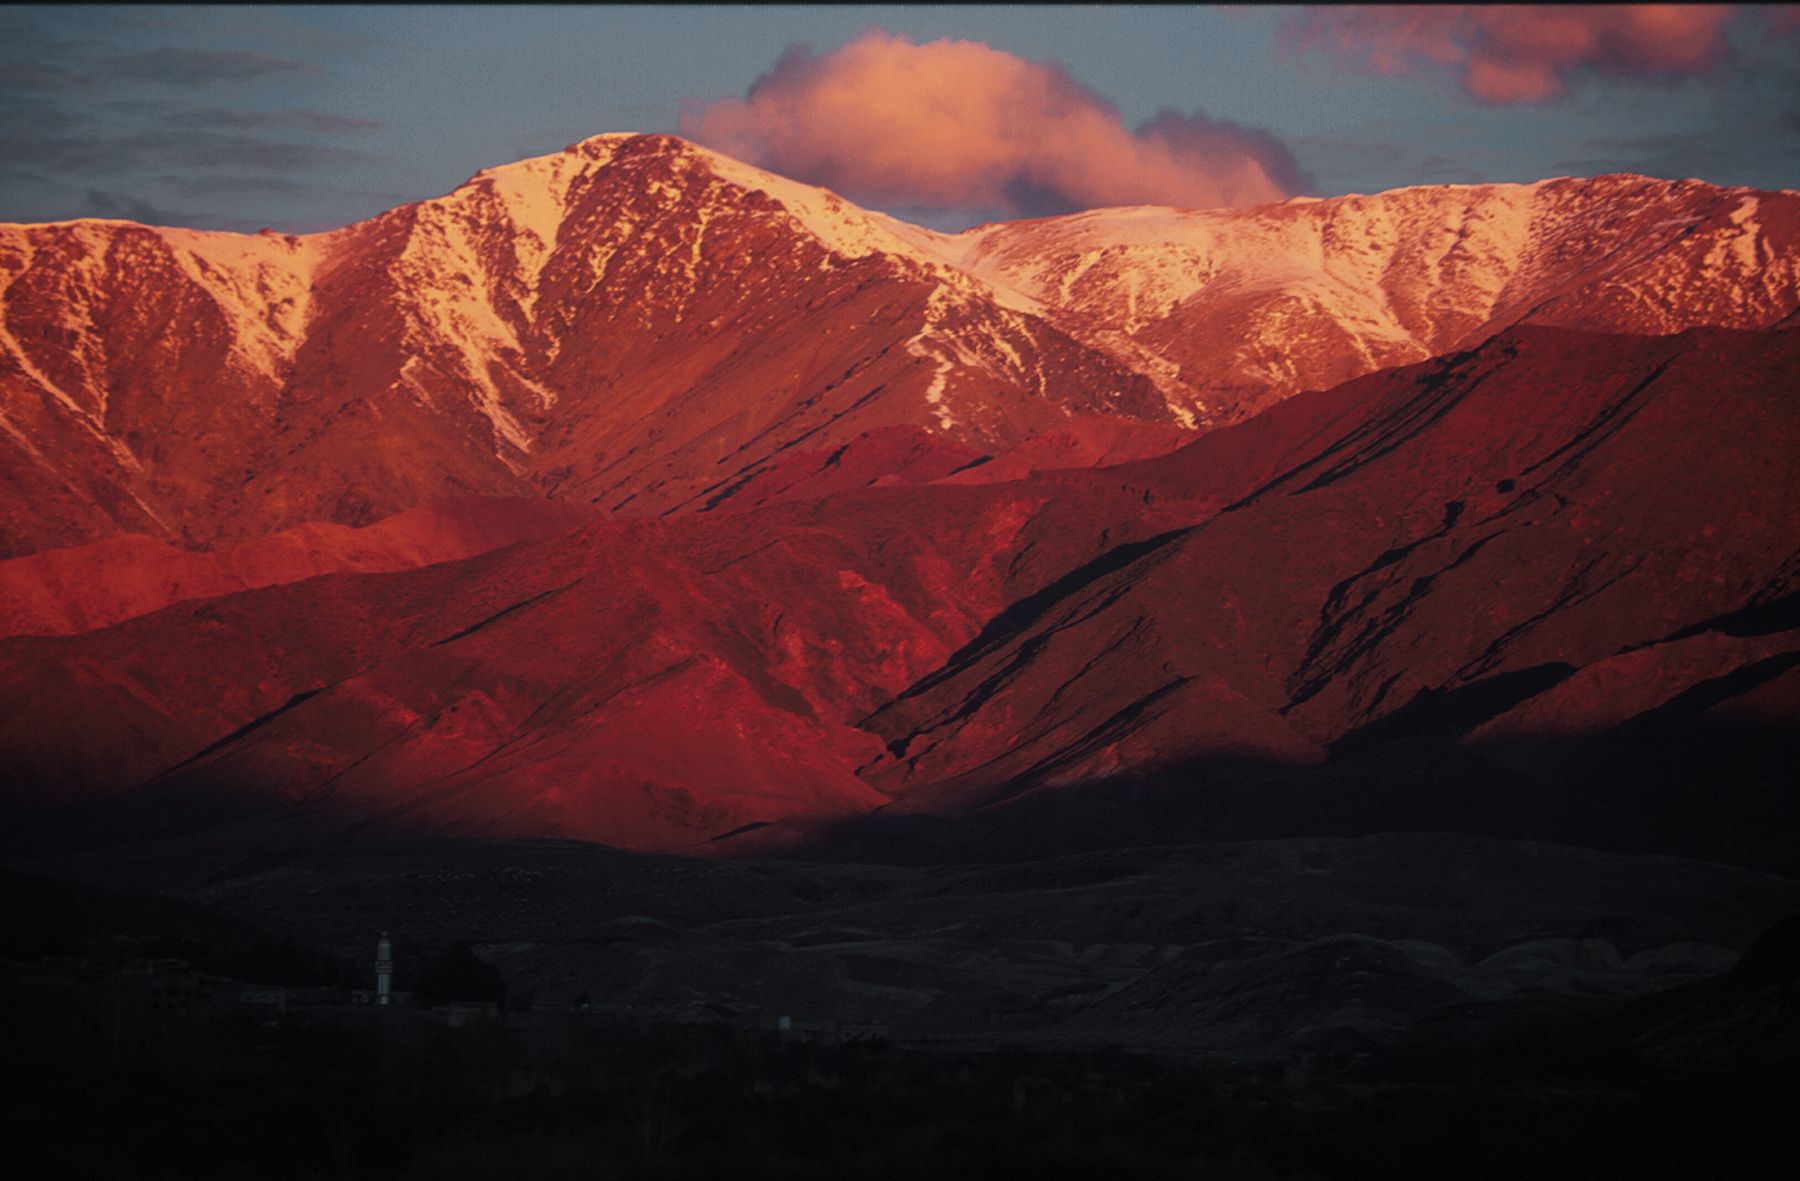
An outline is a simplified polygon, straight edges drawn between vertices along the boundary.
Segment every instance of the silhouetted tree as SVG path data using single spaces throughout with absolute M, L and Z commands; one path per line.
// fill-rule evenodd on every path
M 440 956 L 427 961 L 420 969 L 415 992 L 418 1003 L 428 1006 L 449 1002 L 491 1002 L 497 1005 L 504 1003 L 506 989 L 502 978 L 496 970 L 475 955 L 469 945 L 460 943 L 451 946 Z

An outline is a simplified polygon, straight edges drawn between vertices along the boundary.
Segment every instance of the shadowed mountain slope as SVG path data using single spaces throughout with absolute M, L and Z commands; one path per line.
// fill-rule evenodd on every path
M 1782 660 L 1800 644 L 1790 613 L 1772 607 L 1793 595 L 1800 536 L 1800 412 L 1791 395 L 1800 336 L 1699 331 L 1658 339 L 1516 328 L 1471 351 L 1290 401 L 1236 430 L 1217 432 L 1169 458 L 1114 469 L 1122 476 L 1217 505 L 1159 546 L 1029 604 L 868 720 L 889 749 L 864 775 L 911 807 L 974 807 L 1024 791 L 1197 758 L 1307 762 L 1385 722 L 1396 732 L 1470 729 L 1524 701 L 1511 724 L 1531 732 L 1530 709 L 1551 712 L 1579 733 L 1599 732 L 1735 670 Z M 1633 699 L 1607 689 L 1606 662 L 1630 661 Z
M 1789 603 L 1800 542 L 1795 333 L 1709 330 L 1645 338 L 1520 327 L 1465 353 L 1307 395 L 1157 459 L 971 487 L 885 485 L 731 513 L 606 524 L 404 574 L 334 576 L 183 605 L 81 636 L 0 641 L 0 744 L 13 808 L 84 806 L 168 830 L 307 804 L 331 825 L 406 832 L 574 836 L 639 847 L 692 849 L 751 826 L 710 849 L 753 851 L 791 821 L 910 811 L 960 815 L 1008 801 L 1056 810 L 1056 790 L 1164 767 L 1306 766 L 1396 739 L 1468 737 L 1471 766 L 1527 757 L 1519 735 L 1605 735 L 1707 712 L 1791 727 L 1796 634 Z

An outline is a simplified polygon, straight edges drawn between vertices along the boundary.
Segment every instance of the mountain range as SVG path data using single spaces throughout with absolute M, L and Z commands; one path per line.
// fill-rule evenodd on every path
M 1209 838 L 1275 809 L 1342 830 L 1431 826 L 1450 802 L 1503 828 L 1529 813 L 1551 831 L 1782 867 L 1780 767 L 1800 715 L 1800 406 L 1800 195 L 1628 176 L 1402 190 L 1234 210 L 1114 209 L 939 234 L 666 136 L 608 135 L 478 174 L 451 193 L 327 233 L 234 235 L 90 220 L 0 229 L 0 790 L 17 848 L 62 847 L 244 823 L 331 834 L 571 837 L 628 847 L 732 857 L 870 839 L 931 844 L 1033 832 L 1055 845 L 1165 822 Z M 1716 787 L 1731 749 L 1758 771 Z

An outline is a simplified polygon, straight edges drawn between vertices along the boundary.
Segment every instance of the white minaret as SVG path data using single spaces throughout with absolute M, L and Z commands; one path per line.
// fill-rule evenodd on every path
M 387 932 L 382 931 L 378 944 L 375 967 L 377 990 L 377 1005 L 389 1005 L 393 965 L 390 942 Z

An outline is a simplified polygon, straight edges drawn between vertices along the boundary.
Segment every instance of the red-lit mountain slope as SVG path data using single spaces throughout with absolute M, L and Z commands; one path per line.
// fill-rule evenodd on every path
M 103 796 L 144 823 L 190 823 L 306 802 L 381 831 L 566 835 L 643 847 L 692 848 L 745 824 L 897 807 L 953 813 L 1134 770 L 1198 763 L 1308 764 L 1345 737 L 1408 726 L 1447 701 L 1460 729 L 1554 724 L 1589 731 L 1648 717 L 1703 685 L 1713 703 L 1795 721 L 1782 673 L 1800 646 L 1788 616 L 1800 549 L 1799 333 L 1702 330 L 1662 338 L 1517 327 L 1471 351 L 1300 397 L 1160 458 L 987 485 L 888 485 L 737 512 L 602 523 L 570 535 L 398 574 L 340 575 L 183 605 L 83 636 L 0 640 L 0 746 L 10 809 Z
M 1699 326 L 1766 327 L 1792 312 L 1800 300 L 1800 195 L 1612 174 L 1520 184 L 1442 185 L 1233 210 L 1118 209 L 980 228 L 959 236 L 960 260 L 971 272 L 1046 303 L 1073 334 L 1098 344 L 1127 342 L 1151 356 L 1203 421 L 1231 422 L 1302 389 L 1326 388 L 1361 374 L 1469 347 L 1509 324 L 1528 323 L 1613 332 L 1665 334 Z
M 357 525 L 443 494 L 541 494 L 645 514 L 699 506 L 789 450 L 832 448 L 877 427 L 921 425 L 990 454 L 1082 411 L 1168 421 L 1173 413 L 1149 381 L 910 246 L 904 226 L 665 136 L 599 136 L 555 155 L 482 172 L 454 192 L 329 233 L 306 236 L 212 234 L 97 221 L 0 228 L 5 337 L 0 342 L 0 552 L 15 553 L 131 531 L 205 543 L 237 540 L 311 520 Z
M 216 551 L 184 551 L 155 538 L 132 535 L 0 562 L 0 635 L 66 635 L 109 625 L 180 602 L 347 571 L 374 572 L 396 571 L 475 555 L 523 540 L 552 536 L 592 522 L 601 514 L 577 505 L 535 498 L 466 498 L 434 501 L 360 529 L 315 522 Z
M 745 513 L 603 523 L 570 535 L 394 575 L 338 575 L 178 606 L 81 636 L 0 640 L 0 782 L 15 808 L 123 793 L 165 819 L 186 799 L 204 815 L 326 800 L 362 818 L 401 818 L 436 831 L 576 836 L 634 845 L 689 845 L 743 824 L 797 814 L 859 812 L 886 802 L 853 774 L 881 748 L 853 722 L 938 665 L 1004 606 L 1113 546 L 1168 526 L 1139 490 L 1097 477 L 1086 486 L 889 487 Z
M 1590 733 L 1654 709 L 1696 683 L 1800 650 L 1800 637 L 1780 609 L 1800 575 L 1800 405 L 1800 333 L 1702 330 L 1654 339 L 1514 328 L 1471 351 L 1290 400 L 1241 426 L 1212 433 L 1172 456 L 1114 469 L 1123 478 L 1211 502 L 1191 526 L 1126 564 L 1003 616 L 985 637 L 869 719 L 889 750 L 864 776 L 911 807 L 960 808 L 1125 770 L 1244 757 L 1275 762 L 1320 760 L 1329 745 L 1403 712 L 1489 697 L 1489 714 L 1525 702 L 1493 728 L 1529 731 L 1545 720 Z M 1766 619 L 1747 629 L 1728 620 L 1752 608 Z
M 940 235 L 664 136 L 607 135 L 545 157 L 483 171 L 452 193 L 321 235 L 228 235 L 94 220 L 0 228 L 0 557 L 137 532 L 185 544 L 227 544 L 312 521 L 358 526 L 444 495 L 543 495 L 644 516 L 730 505 L 738 490 L 797 495 L 795 455 L 826 455 L 872 432 L 912 428 L 948 441 L 944 453 L 991 457 L 1095 415 L 1148 424 L 1143 440 L 1234 418 L 1283 396 L 1461 345 L 1517 320 L 1617 331 L 1673 331 L 1701 324 L 1760 328 L 1795 309 L 1799 196 L 1619 176 L 1512 186 L 1444 186 L 1235 211 L 1111 210 Z M 915 447 L 895 450 L 890 473 L 865 446 L 858 475 L 925 478 Z M 1055 461 L 1060 448 L 1045 447 L 1007 472 Z

